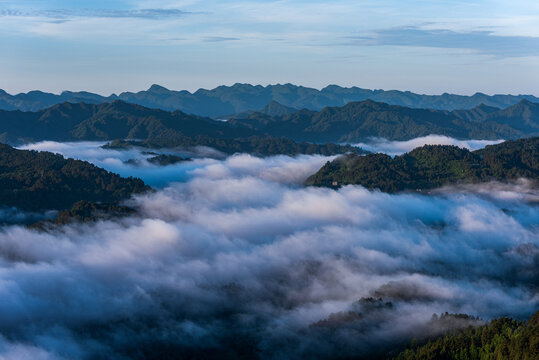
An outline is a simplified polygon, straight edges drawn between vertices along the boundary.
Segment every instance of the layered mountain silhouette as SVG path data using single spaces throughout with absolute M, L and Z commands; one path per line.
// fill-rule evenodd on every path
M 119 101 L 101 104 L 72 103 L 66 102 L 37 112 L 5 111 L 0 110 L 0 141 L 12 144 L 41 140 L 72 141 L 83 140 L 106 141 L 132 139 L 139 145 L 153 147 L 191 147 L 200 145 L 213 147 L 226 153 L 247 152 L 263 155 L 310 153 L 332 154 L 355 150 L 351 147 L 315 145 L 321 143 L 355 143 L 375 137 L 397 140 L 405 140 L 431 134 L 444 135 L 462 139 L 515 139 L 539 135 L 539 104 L 524 100 L 506 109 L 499 109 L 484 105 L 468 110 L 449 111 L 409 108 L 366 100 L 361 102 L 353 102 L 341 107 L 328 107 L 318 112 L 304 109 L 296 111 L 274 102 L 265 107 L 263 112 L 244 113 L 244 118 L 234 118 L 227 121 L 217 121 L 210 118 L 187 114 L 180 111 L 171 112 Z M 135 145 L 132 141 L 114 144 L 120 147 Z M 312 144 L 297 144 L 305 141 Z
M 211 147 L 226 153 L 245 152 L 259 155 L 292 154 L 320 154 L 329 155 L 347 152 L 359 152 L 357 148 L 332 144 L 301 144 L 288 139 L 267 136 L 255 130 L 208 118 L 186 114 L 180 111 L 171 112 L 155 109 L 150 109 L 142 106 L 121 101 L 110 103 L 99 104 L 71 103 L 62 103 L 47 109 L 35 112 L 9 111 L 0 111 L 0 142 L 15 144 L 42 140 L 69 141 L 89 140 L 96 141 L 119 140 L 130 139 L 135 141 L 114 143 L 115 148 L 136 145 L 150 147 L 187 147 L 204 146 Z
M 443 110 L 417 109 L 365 100 L 361 102 L 353 102 L 341 107 L 328 107 L 318 112 L 304 109 L 293 113 L 280 116 L 272 116 L 258 111 L 242 117 L 232 119 L 228 122 L 238 127 L 244 127 L 273 136 L 286 136 L 297 141 L 360 142 L 372 137 L 386 138 L 392 140 L 406 140 L 431 134 L 444 135 L 462 139 L 513 139 L 539 135 L 539 104 L 524 100 L 506 109 L 495 108 L 482 104 L 470 110 L 447 111 Z
M 78 140 L 106 140 L 130 138 L 135 139 L 146 139 L 195 137 L 200 135 L 228 139 L 253 135 L 258 132 L 244 128 L 237 128 L 224 122 L 215 121 L 211 119 L 187 114 L 179 111 L 171 112 L 155 109 L 150 109 L 142 106 L 121 101 L 115 101 L 111 103 L 98 104 L 74 103 L 66 102 L 41 111 L 33 112 L 9 111 L 0 111 L 0 133 L 9 139 L 18 138 L 37 140 L 57 140 L 61 141 Z
M 524 99 L 533 102 L 539 102 L 539 98 L 532 95 L 495 95 L 491 96 L 481 93 L 468 96 L 450 94 L 434 95 L 423 95 L 406 91 L 388 90 L 372 90 L 355 87 L 349 88 L 331 85 L 320 90 L 291 84 L 263 85 L 237 84 L 230 86 L 220 86 L 211 90 L 200 89 L 195 92 L 170 90 L 158 85 L 152 85 L 148 90 L 137 92 L 124 92 L 118 95 L 103 96 L 87 92 L 74 92 L 66 91 L 58 95 L 39 91 L 11 95 L 0 89 L 0 109 L 9 110 L 38 111 L 65 102 L 77 103 L 82 102 L 96 104 L 121 100 L 153 108 L 171 111 L 180 110 L 186 113 L 212 117 L 216 117 L 241 113 L 261 109 L 273 101 L 277 102 L 289 108 L 319 110 L 329 106 L 343 106 L 351 102 L 356 102 L 369 99 L 374 101 L 415 108 L 428 108 L 442 110 L 471 109 L 481 104 L 501 108 L 509 107 Z
M 260 110 L 251 110 L 223 117 L 223 119 L 228 120 L 236 118 L 244 118 L 248 117 L 253 114 L 260 114 L 277 117 L 278 116 L 282 116 L 294 113 L 298 111 L 298 109 L 290 107 L 283 105 L 273 99 L 272 101 Z

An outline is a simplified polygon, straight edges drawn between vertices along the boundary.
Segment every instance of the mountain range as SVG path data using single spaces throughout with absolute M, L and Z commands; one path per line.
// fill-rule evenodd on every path
M 288 139 L 268 136 L 258 131 L 209 118 L 186 114 L 180 111 L 169 112 L 120 101 L 110 103 L 98 104 L 72 103 L 66 102 L 38 112 L 6 111 L 0 110 L 0 142 L 16 145 L 22 143 L 46 140 L 61 141 L 96 141 L 123 140 L 113 142 L 112 146 L 122 148 L 135 145 L 157 148 L 170 147 L 178 147 L 189 148 L 199 146 L 211 147 L 225 153 L 246 152 L 258 155 L 295 154 L 319 154 L 330 155 L 348 152 L 359 152 L 357 148 L 332 144 L 318 144 L 298 143 Z M 131 139 L 128 143 L 123 139 Z
M 356 143 L 374 137 L 396 140 L 405 140 L 431 134 L 444 135 L 462 139 L 515 139 L 539 135 L 539 104 L 523 100 L 507 109 L 502 109 L 481 105 L 473 109 L 452 111 L 411 108 L 375 102 L 371 100 L 350 103 L 342 107 L 327 107 L 318 112 L 306 109 L 295 111 L 276 102 L 271 102 L 260 112 L 244 113 L 243 118 L 232 118 L 227 121 L 218 121 L 210 118 L 187 114 L 177 110 L 172 112 L 150 108 L 117 100 L 111 103 L 93 104 L 65 102 L 37 112 L 10 111 L 0 110 L 0 142 L 12 144 L 46 140 L 63 141 L 112 141 L 111 147 L 122 148 L 136 145 L 154 148 L 173 147 L 191 148 L 198 146 L 212 147 L 225 153 L 245 152 L 261 155 L 316 153 L 328 155 L 362 151 L 350 146 L 338 145 L 334 143 Z
M 500 109 L 482 104 L 472 109 L 452 111 L 427 109 L 417 109 L 365 100 L 361 102 L 352 102 L 342 107 L 327 107 L 318 112 L 304 109 L 278 116 L 272 116 L 262 112 L 253 112 L 229 120 L 229 123 L 238 127 L 244 127 L 273 136 L 284 136 L 297 141 L 308 141 L 315 142 L 324 141 L 354 143 L 366 140 L 373 137 L 383 138 L 391 140 L 407 140 L 417 137 L 433 134 L 444 135 L 462 139 L 513 139 L 539 135 L 539 104 L 523 100 L 516 104 L 505 109 Z M 277 107 L 274 103 L 272 109 Z
M 170 90 L 158 85 L 153 85 L 145 91 L 133 92 L 124 92 L 118 95 L 104 96 L 84 91 L 77 92 L 65 91 L 60 94 L 55 94 L 38 91 L 11 95 L 0 89 L 0 109 L 9 110 L 38 111 L 64 102 L 96 104 L 120 100 L 137 104 L 152 108 L 171 111 L 180 110 L 186 113 L 212 117 L 220 117 L 260 109 L 273 101 L 294 109 L 320 110 L 326 107 L 343 106 L 351 102 L 356 102 L 369 99 L 378 102 L 415 108 L 425 108 L 443 110 L 471 109 L 481 104 L 501 108 L 509 107 L 524 99 L 533 102 L 539 102 L 539 98 L 532 95 L 488 95 L 479 93 L 469 96 L 451 94 L 433 95 L 418 94 L 408 91 L 388 90 L 372 90 L 355 87 L 341 87 L 333 84 L 320 90 L 291 84 L 282 84 L 263 86 L 237 83 L 232 86 L 220 86 L 210 90 L 200 89 L 194 92 Z

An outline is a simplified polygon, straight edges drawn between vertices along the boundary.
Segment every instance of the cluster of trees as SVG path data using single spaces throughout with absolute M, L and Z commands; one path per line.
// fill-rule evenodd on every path
M 150 163 L 157 165 L 163 166 L 172 165 L 181 162 L 191 160 L 187 158 L 183 158 L 179 156 L 170 154 L 159 154 L 148 159 L 146 160 Z
M 482 182 L 492 180 L 504 181 L 522 177 L 535 180 L 539 179 L 539 137 L 511 141 L 507 141 L 501 144 L 488 146 L 483 149 L 471 152 L 455 146 L 431 145 L 426 145 L 401 156 L 390 157 L 384 154 L 371 154 L 364 156 L 360 156 L 352 154 L 343 156 L 325 164 L 319 171 L 307 180 L 306 185 L 336 187 L 348 184 L 358 184 L 372 189 L 377 188 L 386 192 L 394 192 L 406 190 L 422 190 L 462 182 Z
M 0 206 L 13 206 L 25 210 L 39 211 L 44 210 L 60 210 L 69 209 L 77 202 L 81 200 L 103 203 L 115 203 L 128 198 L 135 193 L 141 193 L 151 189 L 138 178 L 123 178 L 118 175 L 107 171 L 87 162 L 65 158 L 59 155 L 48 152 L 41 152 L 15 149 L 7 145 L 0 144 Z
M 154 138 L 143 141 L 125 140 L 115 140 L 103 146 L 104 148 L 115 149 L 125 149 L 135 146 L 154 148 L 170 148 L 174 147 L 189 148 L 200 146 L 210 147 L 226 154 L 240 153 L 247 153 L 260 156 L 277 155 L 281 154 L 286 155 L 310 154 L 333 155 L 346 153 L 363 154 L 368 153 L 360 148 L 349 145 L 340 145 L 333 143 L 318 144 L 303 142 L 297 142 L 284 138 L 277 138 L 269 136 L 257 136 L 253 135 L 248 137 L 229 139 L 206 137 L 208 136 L 185 137 L 172 139 L 165 137 Z
M 66 209 L 59 212 L 55 219 L 50 222 L 39 222 L 33 225 L 36 228 L 44 229 L 49 224 L 61 225 L 73 222 L 88 222 L 115 217 L 125 216 L 134 214 L 136 212 L 133 208 L 115 203 L 98 203 L 82 200 L 75 203 L 70 209 Z
M 506 318 L 496 319 L 485 325 L 477 327 L 471 326 L 461 330 L 452 332 L 444 336 L 429 340 L 425 343 L 420 343 L 413 341 L 410 347 L 396 356 L 394 360 L 467 360 L 472 359 L 491 360 L 534 360 L 539 358 L 539 310 L 529 320 L 524 322 Z

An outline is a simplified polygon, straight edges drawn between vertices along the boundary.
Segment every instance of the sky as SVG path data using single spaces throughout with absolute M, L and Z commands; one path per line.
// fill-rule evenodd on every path
M 333 84 L 385 90 L 396 89 L 429 94 L 454 93 L 469 95 L 479 91 L 489 94 L 502 93 L 539 95 L 539 2 L 532 0 L 472 0 L 468 1 L 420 0 L 384 0 L 326 1 L 312 0 L 248 1 L 242 0 L 72 1 L 0 0 L 0 88 L 12 94 L 36 89 L 53 92 L 85 90 L 104 94 L 143 90 L 156 83 L 175 90 L 191 90 L 241 83 L 262 84 L 291 83 L 318 88 Z

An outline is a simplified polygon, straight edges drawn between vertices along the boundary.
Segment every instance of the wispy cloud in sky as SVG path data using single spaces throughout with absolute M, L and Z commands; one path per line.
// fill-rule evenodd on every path
M 218 42 L 229 41 L 233 41 L 240 40 L 239 38 L 233 37 L 212 36 L 211 36 L 209 37 L 205 37 L 204 36 L 203 41 L 208 42 Z
M 158 19 L 183 16 L 190 13 L 176 9 L 146 9 L 128 10 L 106 9 L 52 9 L 28 11 L 20 10 L 11 10 L 5 9 L 0 11 L 0 16 L 23 17 L 32 17 L 61 18 L 83 17 L 88 18 L 131 18 L 154 19 Z
M 523 36 L 503 36 L 495 35 L 493 31 L 481 31 L 459 32 L 445 29 L 427 30 L 413 26 L 402 27 L 373 31 L 373 35 L 361 36 L 362 35 L 348 37 L 354 45 L 371 46 L 381 45 L 392 46 L 406 46 L 431 47 L 457 49 L 471 49 L 484 54 L 494 55 L 504 57 L 535 56 L 539 56 L 539 37 Z
M 539 6 L 532 1 L 472 0 L 466 2 L 414 0 L 405 2 L 394 0 L 329 1 L 279 0 L 252 1 L 240 0 L 168 0 L 68 1 L 0 0 L 0 45 L 10 50 L 0 58 L 0 87 L 12 92 L 26 91 L 38 88 L 51 91 L 74 90 L 89 90 L 107 94 L 129 90 L 138 91 L 156 82 L 173 89 L 193 90 L 238 82 L 263 84 L 291 82 L 321 88 L 330 84 L 415 91 L 425 93 L 451 92 L 469 94 L 479 91 L 487 93 L 536 93 L 539 72 Z

